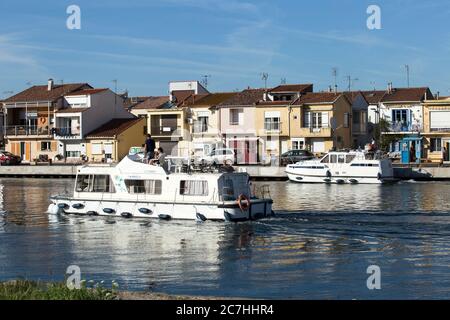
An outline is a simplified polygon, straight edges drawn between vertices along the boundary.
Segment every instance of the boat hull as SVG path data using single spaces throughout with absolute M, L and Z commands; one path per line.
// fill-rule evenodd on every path
M 392 178 L 378 178 L 377 176 L 373 177 L 366 176 L 350 177 L 339 177 L 341 176 L 328 177 L 325 175 L 320 175 L 315 176 L 311 175 L 305 175 L 298 173 L 287 172 L 287 175 L 290 181 L 298 183 L 309 183 L 342 184 L 382 184 L 392 182 L 395 180 Z
M 92 216 L 104 216 L 124 218 L 133 218 L 156 219 L 168 220 L 172 219 L 183 220 L 196 220 L 204 221 L 208 220 L 223 221 L 241 221 L 252 220 L 269 217 L 273 215 L 272 206 L 273 201 L 269 199 L 252 199 L 250 207 L 246 210 L 242 210 L 235 201 L 212 204 L 208 203 L 191 204 L 181 203 L 166 203 L 119 201 L 102 201 L 83 199 L 77 199 L 70 197 L 52 197 L 48 212 L 52 214 L 60 214 Z

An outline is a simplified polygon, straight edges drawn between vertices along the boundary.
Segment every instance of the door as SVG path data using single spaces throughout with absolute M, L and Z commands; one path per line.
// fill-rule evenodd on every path
M 401 144 L 401 155 L 402 163 L 404 163 L 405 164 L 410 162 L 410 156 L 409 143 L 408 143 L 405 141 L 404 140 Z
M 20 142 L 20 152 L 19 156 L 20 155 L 22 160 L 26 160 L 25 142 Z

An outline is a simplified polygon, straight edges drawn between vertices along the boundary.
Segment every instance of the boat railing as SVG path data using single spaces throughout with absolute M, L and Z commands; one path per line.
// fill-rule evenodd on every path
M 260 198 L 263 199 L 271 199 L 270 188 L 270 186 L 268 185 L 263 185 L 259 188 Z

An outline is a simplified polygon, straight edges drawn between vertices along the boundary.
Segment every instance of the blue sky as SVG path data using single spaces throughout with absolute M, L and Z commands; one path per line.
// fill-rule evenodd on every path
M 209 91 L 232 91 L 248 87 L 262 87 L 261 72 L 269 73 L 268 86 L 278 85 L 284 77 L 288 83 L 314 83 L 316 90 L 324 90 L 333 83 L 332 68 L 338 67 L 338 84 L 341 90 L 347 87 L 345 76 L 356 78 L 354 89 L 385 88 L 391 80 L 396 87 L 406 86 L 405 63 L 411 67 L 411 86 L 428 86 L 444 95 L 450 95 L 450 38 L 449 34 L 450 4 L 448 0 L 423 1 L 401 0 L 375 1 L 355 0 L 278 1 L 196 0 L 42 0 L 36 1 L 2 0 L 0 4 L 0 97 L 8 96 L 10 91 L 18 92 L 27 87 L 27 83 L 44 84 L 50 76 L 57 82 L 88 82 L 95 87 L 114 87 L 112 80 L 117 78 L 119 91 L 128 89 L 131 95 L 161 95 L 167 93 L 167 83 L 171 80 L 199 80 L 203 74 L 211 75 Z M 66 25 L 66 8 L 74 3 L 81 8 L 82 30 L 67 30 Z M 382 30 L 370 30 L 366 27 L 367 7 L 371 4 L 379 5 L 382 11 Z

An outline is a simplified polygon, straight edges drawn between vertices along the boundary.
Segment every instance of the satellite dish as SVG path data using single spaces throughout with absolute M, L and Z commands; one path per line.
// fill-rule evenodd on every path
M 338 129 L 337 128 L 337 121 L 335 117 L 332 117 L 330 120 L 331 128 L 334 130 Z

